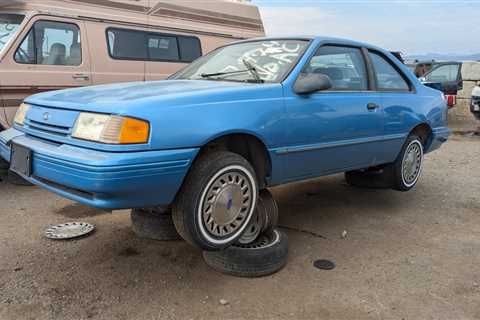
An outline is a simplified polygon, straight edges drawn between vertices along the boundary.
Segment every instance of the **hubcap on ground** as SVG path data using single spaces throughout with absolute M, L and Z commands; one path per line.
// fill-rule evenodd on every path
M 420 173 L 422 167 L 423 151 L 423 147 L 419 141 L 412 141 L 408 147 L 405 153 L 402 166 L 402 173 L 403 179 L 406 185 L 409 186 L 413 185 L 416 181 Z
M 219 176 L 211 185 L 202 204 L 202 213 L 203 223 L 207 231 L 212 235 L 216 237 L 227 237 L 237 231 L 244 223 L 252 207 L 253 191 L 248 178 L 242 172 L 232 171 Z

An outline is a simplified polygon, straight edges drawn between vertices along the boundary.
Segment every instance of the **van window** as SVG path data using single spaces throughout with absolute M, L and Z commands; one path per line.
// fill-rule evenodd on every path
M 200 42 L 198 38 L 194 37 L 175 35 L 171 35 L 134 30 L 118 29 L 109 29 L 107 32 L 107 39 L 110 56 L 114 59 L 125 60 L 159 61 L 180 62 L 185 62 L 189 63 L 198 58 L 202 55 Z
M 425 74 L 425 78 L 427 81 L 434 82 L 440 82 L 457 81 L 459 74 L 459 64 L 444 64 L 446 65 L 441 65 L 426 75 Z
M 15 54 L 15 61 L 19 63 L 62 66 L 79 66 L 82 61 L 81 37 L 79 27 L 73 24 L 47 21 L 37 21 L 34 25 L 25 38 Z
M 25 17 L 24 15 L 12 14 L 6 14 L 2 13 L 0 16 L 0 53 L 6 45 L 16 34 L 19 28 Z

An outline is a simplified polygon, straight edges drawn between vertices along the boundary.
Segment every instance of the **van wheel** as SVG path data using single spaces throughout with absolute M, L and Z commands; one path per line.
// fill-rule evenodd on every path
M 150 209 L 132 209 L 131 214 L 132 228 L 135 234 L 140 238 L 164 241 L 177 240 L 181 239 L 175 228 L 172 219 L 171 211 L 161 211 Z
M 396 160 L 391 166 L 393 173 L 393 189 L 400 191 L 408 191 L 416 185 L 423 169 L 424 147 L 422 139 L 418 135 L 411 134 L 407 139 L 399 155 Z
M 254 170 L 246 159 L 234 153 L 222 151 L 205 154 L 195 162 L 186 178 L 173 206 L 172 215 L 175 226 L 180 235 L 188 242 L 204 250 L 220 250 L 226 248 L 237 241 L 243 234 L 253 215 L 258 196 L 258 184 Z
M 222 273 L 240 277 L 258 277 L 270 275 L 281 270 L 287 264 L 288 248 L 288 239 L 285 233 L 276 230 L 272 230 L 263 234 L 255 241 L 246 245 L 235 244 L 225 250 L 216 252 L 203 251 L 203 256 L 206 263 L 212 268 Z

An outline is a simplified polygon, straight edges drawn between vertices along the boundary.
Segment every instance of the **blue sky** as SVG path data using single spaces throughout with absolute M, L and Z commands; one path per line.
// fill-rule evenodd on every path
M 408 54 L 439 53 L 458 53 L 463 54 L 480 53 L 480 1 L 455 0 L 393 0 L 389 1 L 381 0 L 340 0 L 336 1 L 318 0 L 314 1 L 290 0 L 253 0 L 260 8 L 268 35 L 275 35 L 316 34 L 323 35 L 345 37 L 369 42 L 391 50 L 398 50 Z

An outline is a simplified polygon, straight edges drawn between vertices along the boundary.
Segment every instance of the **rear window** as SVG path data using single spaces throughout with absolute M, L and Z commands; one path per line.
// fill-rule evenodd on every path
M 197 37 L 188 36 L 154 33 L 142 31 L 121 29 L 108 29 L 107 34 L 108 48 L 110 55 L 113 59 L 128 60 L 156 61 L 177 62 L 191 63 L 202 55 L 200 41 Z

